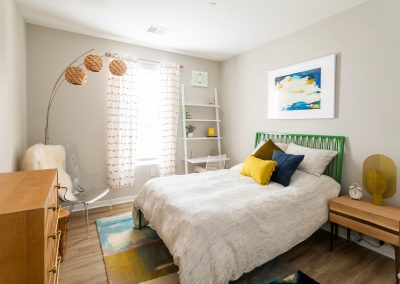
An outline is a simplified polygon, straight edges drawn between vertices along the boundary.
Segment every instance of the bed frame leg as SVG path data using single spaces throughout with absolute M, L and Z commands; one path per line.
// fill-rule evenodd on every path
M 139 224 L 138 229 L 141 230 L 143 229 L 142 222 L 142 217 L 143 215 L 140 209 L 138 211 Z
M 336 224 L 332 222 L 330 222 L 330 249 L 331 253 L 333 251 L 334 239 L 336 230 L 335 229 Z

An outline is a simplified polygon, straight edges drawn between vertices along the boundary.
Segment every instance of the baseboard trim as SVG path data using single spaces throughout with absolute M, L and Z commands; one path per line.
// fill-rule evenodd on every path
M 389 244 L 385 243 L 383 246 L 379 247 L 375 247 L 369 244 L 364 241 L 359 242 L 361 243 L 356 243 L 359 245 L 369 249 L 385 256 L 394 259 L 394 251 L 393 247 Z M 346 228 L 339 226 L 339 236 L 345 239 L 347 238 L 347 235 Z M 329 223 L 325 223 L 321 228 L 326 231 L 330 232 L 330 227 Z M 367 236 L 365 236 L 365 239 L 372 242 L 376 242 L 377 240 Z
M 109 205 L 114 205 L 124 203 L 133 202 L 133 201 L 136 197 L 136 195 L 131 195 L 129 196 L 122 197 L 106 200 L 102 200 L 89 204 L 89 209 L 104 207 L 111 206 Z M 65 208 L 72 212 L 75 212 L 84 210 L 84 208 L 83 204 L 71 204 L 73 205 L 68 205 L 63 208 Z

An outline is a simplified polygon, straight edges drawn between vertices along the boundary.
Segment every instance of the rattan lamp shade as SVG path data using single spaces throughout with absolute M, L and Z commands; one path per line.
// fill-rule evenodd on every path
M 70 83 L 74 85 L 83 85 L 87 80 L 87 76 L 85 72 L 82 68 L 78 67 L 67 67 L 65 70 L 65 79 Z
M 125 73 L 127 69 L 127 65 L 124 60 L 118 59 L 114 59 L 110 62 L 109 67 L 109 69 L 112 74 L 118 76 L 123 76 Z
M 93 72 L 100 72 L 103 66 L 103 60 L 101 56 L 91 54 L 87 56 L 86 56 L 84 60 L 84 64 L 87 69 Z

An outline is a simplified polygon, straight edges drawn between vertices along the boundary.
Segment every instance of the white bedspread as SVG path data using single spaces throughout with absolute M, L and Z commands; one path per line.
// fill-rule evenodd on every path
M 339 195 L 340 185 L 328 176 L 318 177 L 299 171 L 293 175 L 290 186 L 286 187 L 271 182 L 268 186 L 257 185 L 251 178 L 240 175 L 240 165 L 227 170 L 152 179 L 146 183 L 134 201 L 134 205 L 142 210 L 143 214 L 164 242 L 173 256 L 175 264 L 179 266 L 179 275 L 181 284 L 224 283 L 239 278 L 244 272 L 248 272 L 279 255 L 306 239 L 328 220 L 328 200 Z

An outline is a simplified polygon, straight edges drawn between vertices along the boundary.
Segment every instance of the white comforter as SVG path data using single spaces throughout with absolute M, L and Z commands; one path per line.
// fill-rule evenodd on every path
M 286 188 L 273 182 L 266 186 L 257 185 L 251 178 L 240 175 L 240 165 L 227 170 L 152 179 L 146 183 L 134 201 L 134 205 L 142 210 L 145 217 L 157 232 L 168 248 L 174 259 L 175 264 L 179 266 L 179 275 L 181 284 L 224 283 L 239 278 L 244 272 L 248 272 L 279 255 L 306 239 L 328 220 L 328 200 L 339 195 L 340 185 L 328 176 L 317 177 L 297 170 L 292 177 L 291 184 Z

